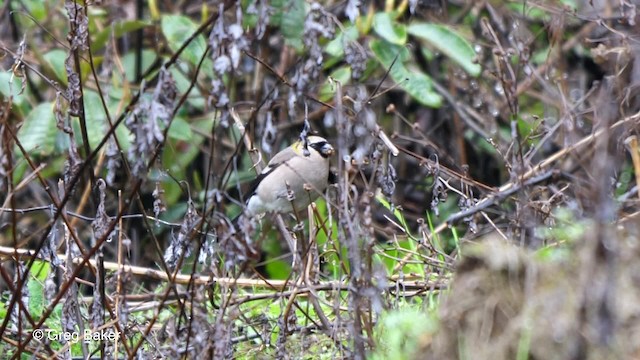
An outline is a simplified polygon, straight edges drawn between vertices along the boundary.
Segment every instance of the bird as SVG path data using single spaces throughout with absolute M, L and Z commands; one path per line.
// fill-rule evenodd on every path
M 266 213 L 292 213 L 303 210 L 321 194 L 325 191 L 329 184 L 335 182 L 335 176 L 330 170 L 330 159 L 335 149 L 325 138 L 313 135 L 307 137 L 306 142 L 302 140 L 297 141 L 276 154 L 264 169 L 251 184 L 247 193 L 245 214 L 254 217 L 260 216 Z

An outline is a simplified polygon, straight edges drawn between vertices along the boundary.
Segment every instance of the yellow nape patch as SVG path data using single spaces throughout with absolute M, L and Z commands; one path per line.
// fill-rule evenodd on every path
M 297 154 L 300 155 L 303 153 L 303 142 L 299 140 L 300 141 L 297 141 L 291 145 L 292 150 Z

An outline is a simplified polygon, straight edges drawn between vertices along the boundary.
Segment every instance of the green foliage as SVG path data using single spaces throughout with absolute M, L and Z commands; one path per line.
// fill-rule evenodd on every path
M 267 273 L 270 279 L 278 279 L 283 280 L 289 278 L 291 271 L 291 263 L 277 257 L 288 251 L 282 248 L 282 243 L 276 232 L 271 229 L 270 233 L 263 237 L 262 249 L 265 253 L 266 262 L 264 266 Z
M 182 15 L 167 15 L 162 15 L 161 28 L 169 47 L 173 52 L 177 52 L 196 32 L 198 27 L 190 18 Z M 197 66 L 205 55 L 207 45 L 203 35 L 199 34 L 192 39 L 181 54 L 181 58 L 185 60 L 193 66 Z M 206 58 L 201 69 L 209 76 L 213 78 L 213 65 L 210 59 Z
M 335 57 L 340 57 L 340 58 L 344 56 L 344 47 L 350 42 L 357 40 L 358 36 L 358 29 L 354 26 L 346 26 L 343 31 L 339 32 L 334 39 L 329 42 L 328 43 L 325 48 L 325 52 Z
M 385 68 L 389 69 L 389 74 L 396 83 L 419 102 L 427 106 L 438 107 L 442 106 L 442 97 L 436 93 L 433 89 L 431 78 L 425 74 L 417 70 L 410 70 L 405 66 L 405 62 L 410 56 L 407 48 L 392 44 L 383 40 L 371 40 L 370 47 L 377 59 Z
M 91 44 L 91 48 L 94 52 L 99 50 L 103 48 L 109 40 L 112 35 L 117 39 L 128 33 L 142 29 L 147 26 L 151 24 L 149 21 L 141 20 L 126 20 L 124 21 L 119 21 L 115 22 L 108 27 L 96 34 Z
M 51 68 L 55 75 L 58 81 L 67 86 L 68 82 L 67 75 L 65 67 L 65 61 L 68 55 L 67 52 L 61 49 L 54 49 L 43 55 L 45 60 Z
M 350 83 L 351 77 L 351 68 L 344 66 L 342 66 L 333 71 L 330 75 L 330 79 L 327 80 L 321 87 L 319 92 L 319 96 L 320 100 L 325 101 L 329 101 L 333 97 L 336 90 L 337 83 L 341 86 L 344 86 Z
M 43 156 L 52 154 L 54 148 L 57 131 L 56 122 L 53 112 L 53 103 L 49 102 L 43 102 L 35 107 L 28 115 L 18 133 L 18 138 L 21 144 L 28 153 L 41 155 Z
M 22 91 L 23 82 L 26 81 L 22 78 L 19 78 L 8 72 L 0 72 L 0 100 L 5 100 L 12 99 L 13 111 L 21 115 L 25 114 L 30 110 L 30 105 L 27 100 L 29 93 L 28 88 Z
M 369 359 L 373 360 L 392 359 L 397 360 L 414 359 L 419 357 L 421 348 L 428 341 L 438 328 L 438 321 L 434 316 L 415 308 L 410 307 L 402 309 L 386 312 L 380 318 L 375 328 L 375 333 L 377 348 L 370 354 Z
M 398 14 L 394 12 L 376 12 L 372 18 L 372 27 L 377 37 L 373 36 L 369 42 L 369 46 L 382 68 L 378 70 L 389 71 L 390 78 L 416 100 L 426 106 L 437 108 L 442 105 L 442 98 L 433 88 L 432 81 L 429 75 L 419 70 L 407 47 L 409 34 L 416 37 L 429 46 L 441 52 L 458 64 L 472 76 L 478 76 L 481 71 L 480 65 L 475 62 L 476 54 L 468 41 L 446 25 L 415 22 L 408 26 L 398 21 Z M 356 41 L 359 36 L 367 35 L 368 27 L 362 24 L 368 22 L 363 16 L 357 23 L 363 26 L 355 26 L 346 23 L 342 25 L 343 30 L 331 41 L 327 44 L 325 51 L 334 58 L 328 63 L 333 63 L 344 56 L 344 48 L 349 42 Z M 321 99 L 330 99 L 334 91 L 325 84 L 322 88 Z M 340 78 L 346 77 L 346 71 L 339 69 Z M 420 47 L 421 52 L 429 52 L 428 47 Z
M 305 18 L 308 10 L 308 6 L 304 0 L 276 0 L 272 4 L 277 14 L 273 17 L 272 21 L 275 26 L 279 26 L 280 31 L 285 39 L 287 44 L 299 51 L 303 51 L 303 44 L 302 40 L 303 36 Z
M 318 244 L 318 250 L 320 254 L 324 259 L 323 269 L 334 279 L 340 279 L 345 273 L 344 268 L 349 269 L 349 261 L 347 255 L 347 249 L 341 245 L 338 239 L 338 224 L 334 221 L 330 223 L 324 219 L 317 219 L 316 223 L 320 224 L 318 233 L 316 235 L 316 240 Z M 316 203 L 318 209 L 318 213 L 323 214 L 327 214 L 328 210 L 326 202 L 319 199 Z
M 42 0 L 13 0 L 12 9 L 24 9 L 36 22 L 41 23 L 45 21 L 47 17 L 51 10 L 48 1 Z M 20 23 L 26 26 L 37 26 L 30 19 L 19 12 L 16 13 L 22 15 L 17 17 L 20 21 Z
M 98 93 L 90 90 L 84 91 L 85 113 L 85 118 L 90 148 L 94 149 L 102 140 L 109 127 L 102 101 Z M 74 117 L 74 132 L 76 135 L 76 141 L 82 141 L 80 134 L 81 132 L 78 119 Z
M 407 40 L 407 28 L 402 24 L 395 22 L 392 14 L 384 12 L 376 13 L 373 20 L 373 29 L 381 38 L 395 45 L 404 45 Z
M 194 134 L 187 120 L 180 116 L 176 116 L 173 120 L 170 128 L 168 132 L 168 136 L 173 139 L 188 142 L 193 140 Z
M 517 118 L 517 124 L 518 130 L 523 139 L 526 139 L 527 145 L 531 146 L 535 146 L 539 141 L 537 134 L 543 119 L 536 119 L 532 121 L 521 118 Z
M 472 46 L 462 37 L 445 25 L 415 22 L 408 26 L 407 30 L 410 34 L 415 36 L 424 41 L 446 55 L 454 61 L 472 76 L 476 76 L 480 75 L 481 69 L 480 65 L 475 62 L 476 56 Z
M 167 133 L 160 146 L 162 151 L 152 170 L 144 178 L 143 187 L 156 181 L 162 184 L 167 211 L 161 217 L 178 223 L 184 216 L 187 206 L 184 200 L 188 195 L 208 206 L 202 213 L 209 222 L 211 235 L 217 231 L 217 211 L 229 215 L 237 212 L 238 206 L 227 204 L 227 198 L 213 204 L 208 200 L 212 189 L 225 182 L 230 188 L 256 177 L 254 171 L 245 166 L 251 162 L 245 151 L 233 152 L 240 135 L 236 128 L 221 125 L 218 119 L 220 109 L 212 106 L 207 97 L 214 74 L 214 60 L 208 53 L 207 35 L 211 30 L 211 24 L 201 33 L 196 33 L 201 25 L 192 18 L 206 19 L 217 10 L 205 3 L 200 5 L 203 13 L 192 17 L 159 12 L 167 10 L 153 1 L 148 3 L 153 20 L 128 20 L 107 24 L 110 15 L 106 10 L 89 7 L 90 44 L 93 54 L 94 66 L 99 72 L 103 61 L 109 61 L 109 78 L 99 74 L 100 95 L 88 65 L 89 57 L 83 54 L 81 61 L 84 103 L 89 145 L 94 150 L 110 127 L 109 122 L 132 110 L 131 101 L 140 89 L 144 89 L 140 99 L 149 101 L 161 64 L 165 65 L 176 83 L 179 99 L 186 94 L 186 99 L 176 110 Z M 382 82 L 385 88 L 390 80 L 399 86 L 392 88 L 406 104 L 407 122 L 413 122 L 424 115 L 422 107 L 443 107 L 444 99 L 435 89 L 430 71 L 435 68 L 440 82 L 446 82 L 451 65 L 466 71 L 458 83 L 445 84 L 444 89 L 462 88 L 467 80 L 479 85 L 481 95 L 492 99 L 499 107 L 503 97 L 492 97 L 491 87 L 486 88 L 480 75 L 489 62 L 478 63 L 475 47 L 468 39 L 468 34 L 478 22 L 478 14 L 471 10 L 455 24 L 428 23 L 418 15 L 407 13 L 407 2 L 387 1 L 382 11 L 375 2 L 368 9 L 360 8 L 363 14 L 353 22 L 340 15 L 331 13 L 339 31 L 335 39 L 318 39 L 327 56 L 321 64 L 322 74 L 305 95 L 314 100 L 332 102 L 338 85 L 362 85 L 370 90 Z M 345 244 L 340 243 L 342 227 L 338 219 L 329 219 L 327 205 L 320 199 L 314 228 L 301 231 L 314 233 L 322 259 L 320 281 L 331 281 L 341 288 L 328 291 L 297 286 L 288 260 L 276 259 L 285 251 L 279 233 L 265 226 L 258 235 L 264 253 L 266 274 L 269 279 L 289 279 L 294 285 L 281 290 L 291 293 L 293 289 L 307 292 L 290 297 L 273 290 L 239 288 L 213 289 L 211 296 L 217 307 L 208 303 L 203 306 L 204 316 L 213 323 L 230 319 L 233 335 L 264 336 L 272 342 L 264 344 L 257 340 L 241 341 L 233 346 L 255 352 L 256 356 L 274 357 L 278 355 L 273 346 L 285 336 L 288 348 L 295 348 L 297 354 L 310 353 L 309 358 L 332 357 L 333 353 L 324 350 L 351 346 L 349 341 L 339 337 L 339 328 L 333 339 L 318 330 L 318 308 L 310 299 L 318 300 L 320 308 L 329 319 L 338 323 L 352 315 L 345 311 L 348 298 L 353 295 L 352 289 L 344 290 L 344 284 L 352 285 L 350 277 L 351 266 Z M 253 126 L 263 114 L 254 111 L 279 111 L 283 115 L 289 105 L 283 95 L 290 91 L 288 84 L 281 84 L 266 66 L 278 61 L 280 50 L 288 58 L 281 68 L 273 66 L 278 75 L 290 80 L 293 67 L 298 59 L 305 57 L 305 23 L 311 5 L 306 0 L 276 0 L 270 3 L 270 18 L 265 20 L 254 14 L 243 13 L 243 28 L 253 28 L 261 21 L 268 21 L 266 41 L 254 43 L 251 33 L 246 32 L 250 47 L 264 64 L 255 61 L 255 73 L 243 70 L 220 79 L 229 90 L 230 106 L 240 109 L 247 103 Z M 453 196 L 438 208 L 443 216 L 435 219 L 426 211 L 429 236 L 417 232 L 411 217 L 382 197 L 376 197 L 377 203 L 391 212 L 389 222 L 401 233 L 397 237 L 379 238 L 372 244 L 374 255 L 362 262 L 374 269 L 384 268 L 393 280 L 406 274 L 415 274 L 425 281 L 446 278 L 450 275 L 447 266 L 443 272 L 431 271 L 438 263 L 451 263 L 450 253 L 455 250 L 457 257 L 461 255 L 459 235 L 453 226 L 449 231 L 436 233 L 435 228 L 451 213 L 460 209 Z M 13 105 L 8 123 L 15 124 L 20 142 L 34 159 L 48 165 L 39 173 L 49 182 L 59 178 L 69 144 L 68 136 L 57 130 L 51 97 L 56 92 L 47 87 L 47 82 L 31 74 L 29 87 L 37 87 L 39 91 L 19 93 L 24 77 L 13 77 L 12 72 L 0 72 L 0 92 L 3 101 L 13 96 Z M 439 305 L 438 291 L 425 296 L 418 295 L 402 303 L 401 310 L 389 310 L 376 319 L 373 311 L 367 315 L 375 325 L 373 342 L 379 345 L 371 355 L 372 359 L 399 359 L 419 357 L 417 352 L 428 337 L 436 331 L 438 325 L 434 314 Z M 64 61 L 69 54 L 68 50 L 52 41 L 44 42 L 32 32 L 27 32 L 27 61 L 37 60 L 43 73 L 64 87 L 68 85 Z M 525 140 L 521 146 L 535 146 L 546 129 L 542 119 L 549 110 L 539 98 L 519 97 L 520 114 L 513 114 L 519 132 Z M 560 209 L 552 214 L 558 224 L 536 229 L 546 238 L 559 241 L 574 242 L 584 235 L 586 226 L 567 209 Z M 30 292 L 29 311 L 38 318 L 47 305 L 44 296 L 43 275 L 51 271 L 47 263 L 36 261 L 27 285 Z M 52 4 L 38 0 L 12 1 L 13 8 L 24 7 L 56 37 L 62 32 L 50 18 L 59 16 L 66 19 L 66 13 L 63 9 L 57 15 L 48 8 Z M 136 49 L 117 45 L 113 55 L 105 50 L 112 40 L 129 36 L 142 29 L 156 33 L 152 48 Z M 501 139 L 511 140 L 511 129 L 492 113 L 487 116 L 482 107 L 465 107 L 476 123 L 483 120 L 496 126 L 486 133 Z M 192 309 L 173 307 L 138 312 L 127 320 L 144 323 L 157 316 L 158 323 L 166 324 Z M 216 167 L 210 175 L 203 168 L 198 157 L 221 156 L 224 163 L 238 154 L 244 157 L 243 168 L 224 173 Z M 468 127 L 460 137 L 461 142 L 469 141 L 473 150 L 492 154 L 509 147 L 501 142 L 495 148 Z M 350 66 L 352 45 L 356 44 L 374 56 L 363 61 L 367 70 L 358 71 Z M 567 259 L 569 253 L 566 247 L 548 246 L 536 253 L 542 259 Z M 549 12 L 518 3 L 508 6 L 519 6 L 526 19 L 549 19 Z M 122 124 L 115 130 L 123 153 L 130 149 L 133 139 L 128 129 Z M 553 48 L 545 44 L 541 47 L 532 47 L 532 64 L 544 64 Z M 23 156 L 16 152 L 13 170 L 14 179 L 19 180 L 30 170 Z M 151 291 L 142 285 L 130 292 L 162 295 L 169 285 L 158 285 L 153 279 Z M 282 321 L 291 321 L 292 328 L 300 329 L 309 326 L 311 334 L 280 334 Z M 633 169 L 628 167 L 620 178 L 619 192 L 633 186 Z M 524 358 L 529 352 L 530 334 L 522 333 L 517 358 Z M 243 272 L 233 273 L 236 259 L 217 269 L 222 275 L 245 276 Z M 273 87 L 256 89 L 252 82 L 259 72 L 258 79 L 278 83 Z M 16 16 L 25 29 L 35 30 L 38 26 L 24 16 Z M 59 307 L 45 324 L 51 328 L 59 327 Z M 389 116 L 379 113 L 378 125 L 386 130 L 391 129 Z M 76 142 L 81 143 L 79 119 L 71 117 Z M 177 235 L 159 227 L 148 231 L 161 235 L 160 240 Z M 454 4 L 444 4 L 451 15 L 468 11 Z M 141 73 L 147 73 L 143 83 L 136 80 L 136 61 L 141 61 Z M 274 101 L 261 108 L 267 90 L 274 90 Z M 544 21 L 535 21 L 531 30 L 535 35 L 544 30 Z M 508 55 L 506 64 L 519 64 L 523 59 L 516 55 Z M 419 192 L 431 186 L 426 180 L 417 179 Z M 237 306 L 234 302 L 241 296 L 257 297 Z M 241 0 L 241 12 L 257 0 Z M 400 123 L 392 128 L 399 136 L 406 136 Z M 393 302 L 389 294 L 383 293 L 383 307 Z M 418 140 L 401 138 L 400 142 L 411 142 L 411 148 L 418 147 Z M 6 305 L 0 302 L 0 319 L 7 316 Z M 285 306 L 289 306 L 293 319 L 283 319 Z M 278 137 L 283 137 L 288 125 L 280 123 Z M 216 185 L 204 186 L 209 175 L 215 178 Z M 179 50 L 180 56 L 175 64 L 168 61 Z M 72 354 L 81 355 L 80 346 L 74 345 Z M 79 233 L 83 236 L 91 231 L 88 224 Z M 292 48 L 297 52 L 293 62 L 288 55 Z M 93 214 L 95 209 L 83 208 L 82 214 Z M 196 77 L 195 68 L 203 60 L 201 71 Z M 224 257 L 221 249 L 214 246 L 218 258 Z M 486 54 L 489 46 L 485 39 L 481 46 Z M 76 205 L 80 191 L 76 193 L 70 204 Z M 135 197 L 149 196 L 142 188 Z M 312 336 L 313 344 L 303 342 L 306 336 Z M 367 181 L 368 174 L 364 171 L 357 175 Z M 114 214 L 115 205 L 109 205 L 108 214 Z M 352 182 L 358 191 L 362 190 L 360 182 Z M 424 217 L 426 205 L 416 215 Z M 575 4 L 575 0 L 563 0 L 563 4 Z M 223 15 L 226 21 L 233 16 L 229 12 Z M 248 319 L 260 325 L 247 326 Z M 180 300 L 180 306 L 194 303 Z M 374 283 L 385 279 L 367 278 Z M 143 207 L 148 210 L 149 203 L 144 199 Z M 250 134 L 258 142 L 260 134 Z M 39 102 L 34 94 L 46 99 Z M 42 50 L 33 44 L 44 44 Z M 362 238 L 350 239 L 362 243 Z M 487 130 L 490 125 L 479 124 Z M 26 203 L 34 200 L 26 196 Z M 584 56 L 590 55 L 583 47 Z M 434 259 L 435 266 L 427 262 Z M 485 72 L 494 74 L 490 68 Z M 143 45 L 150 44 L 147 38 Z M 336 129 L 326 129 L 330 133 Z
M 538 228 L 539 234 L 550 242 L 554 241 L 572 243 L 582 238 L 587 230 L 594 225 L 589 220 L 577 221 L 573 213 L 569 208 L 561 207 L 554 210 L 553 217 L 556 223 L 555 226 L 542 226 Z M 546 252 L 542 250 L 541 257 Z
M 174 67 L 169 70 L 173 77 L 176 83 L 176 86 L 181 93 L 186 92 L 191 86 L 191 79 L 187 78 L 188 70 L 186 64 L 179 64 L 178 66 Z M 192 89 L 189 97 L 187 101 L 189 105 L 193 106 L 195 109 L 204 110 L 205 108 L 205 100 L 202 94 L 198 88 Z M 210 62 L 205 62 L 203 66 L 212 66 Z
M 39 319 L 41 316 L 47 304 L 46 304 L 44 296 L 44 283 L 50 271 L 50 263 L 43 261 L 35 260 L 29 274 L 29 278 L 27 283 L 27 287 L 29 291 L 29 312 L 34 319 Z
M 126 79 L 131 82 L 135 80 L 136 70 L 136 58 L 137 54 L 134 52 L 127 52 L 122 58 L 122 63 L 124 68 Z M 148 49 L 143 49 L 141 52 L 141 70 L 144 74 L 157 59 L 157 55 L 155 51 Z M 121 80 L 119 76 L 117 78 Z
M 382 205 L 388 210 L 392 212 L 395 217 L 399 222 L 398 226 L 406 233 L 406 238 L 394 239 L 393 243 L 386 245 L 376 245 L 382 256 L 376 254 L 376 258 L 383 263 L 391 275 L 395 268 L 406 253 L 417 253 L 419 240 L 412 235 L 408 225 L 401 211 L 390 203 L 381 195 L 376 197 L 376 201 Z M 425 273 L 424 266 L 420 264 L 411 263 L 403 265 L 400 271 L 406 274 L 418 274 L 424 277 Z

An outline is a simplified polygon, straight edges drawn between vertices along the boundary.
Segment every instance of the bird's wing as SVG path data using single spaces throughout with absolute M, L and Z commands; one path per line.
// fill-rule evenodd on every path
M 271 167 L 274 167 L 287 161 L 298 156 L 298 155 L 290 146 L 282 151 L 276 154 L 269 162 L 266 169 L 265 170 Z
M 246 199 L 248 199 L 255 194 L 257 188 L 262 180 L 274 171 L 278 167 L 284 163 L 298 156 L 295 151 L 290 148 L 288 148 L 276 154 L 269 162 L 266 168 L 253 180 L 248 189 Z
M 272 172 L 274 171 L 278 164 L 274 165 L 276 166 L 270 166 L 268 167 L 252 181 L 250 185 L 246 194 L 245 200 L 247 200 L 252 196 L 255 194 L 257 188 L 262 180 Z

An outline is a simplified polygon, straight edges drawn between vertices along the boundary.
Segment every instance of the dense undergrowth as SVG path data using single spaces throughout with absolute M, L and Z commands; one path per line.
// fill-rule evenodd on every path
M 638 49 L 636 3 L 628 1 L 583 0 L 531 1 L 345 1 L 263 0 L 183 2 L 133 1 L 109 2 L 8 0 L 0 4 L 0 352 L 2 358 L 212 358 L 533 359 L 632 358 L 640 355 L 637 296 L 639 150 Z M 311 132 L 325 136 L 338 151 L 331 163 L 337 180 L 315 204 L 296 214 L 272 215 L 235 224 L 229 220 L 242 212 L 243 194 L 266 160 L 295 140 Z

